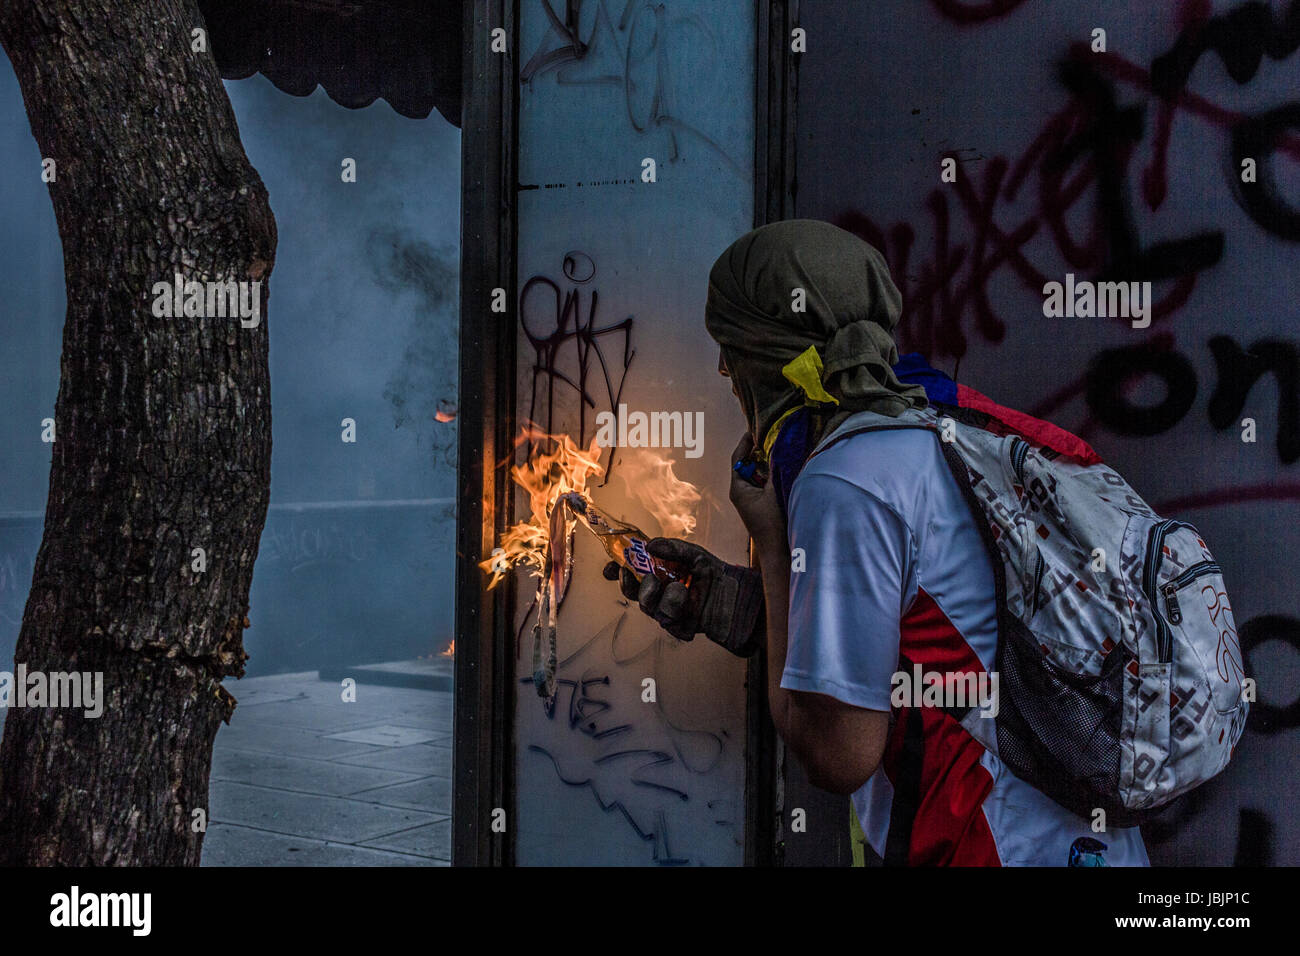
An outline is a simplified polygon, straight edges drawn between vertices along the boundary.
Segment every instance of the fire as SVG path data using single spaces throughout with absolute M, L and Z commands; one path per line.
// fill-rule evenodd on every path
M 494 588 L 509 570 L 521 566 L 528 568 L 534 577 L 545 575 L 551 510 L 560 495 L 569 492 L 586 493 L 588 479 L 602 475 L 605 468 L 600 464 L 601 450 L 594 437 L 589 448 L 583 450 L 567 434 L 550 435 L 533 424 L 522 429 L 516 445 L 532 440 L 538 448 L 525 464 L 512 466 L 511 477 L 529 496 L 531 517 L 512 525 L 502 536 L 492 556 L 480 563 L 481 569 L 492 573 L 488 588 Z
M 537 622 L 533 628 L 533 681 L 539 695 L 553 703 L 556 691 L 557 645 L 557 611 L 566 591 L 572 566 L 572 551 L 569 545 L 572 500 L 559 504 L 561 496 L 574 496 L 579 502 L 588 501 L 587 481 L 604 473 L 599 442 L 594 438 L 589 448 L 581 448 L 567 434 L 551 435 L 531 424 L 523 429 L 516 445 L 532 440 L 534 450 L 525 464 L 512 466 L 511 477 L 529 496 L 531 517 L 508 528 L 491 556 L 479 564 L 492 575 L 488 588 L 494 588 L 512 568 L 526 567 L 538 581 L 536 600 Z M 671 461 L 651 455 L 643 467 L 634 461 L 626 466 L 643 475 L 628 479 L 628 487 L 655 517 L 667 534 L 688 534 L 695 528 L 694 507 L 702 498 L 697 488 L 675 477 Z M 580 513 L 590 516 L 585 506 Z
M 628 452 L 620 463 L 620 473 L 630 495 L 639 501 L 659 523 L 665 537 L 683 537 L 692 533 L 696 526 L 695 510 L 702 498 L 701 492 L 692 484 L 675 477 L 673 460 L 646 449 L 638 449 Z
M 441 652 L 439 656 L 449 658 L 454 658 L 455 652 L 455 640 L 452 640 L 446 648 Z

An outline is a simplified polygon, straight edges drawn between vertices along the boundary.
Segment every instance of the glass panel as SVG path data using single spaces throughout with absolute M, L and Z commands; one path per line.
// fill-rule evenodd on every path
M 669 411 L 702 428 L 681 431 L 672 448 L 600 448 L 601 471 L 587 485 L 596 504 L 653 534 L 684 536 L 735 562 L 745 561 L 745 535 L 727 501 L 729 455 L 744 429 L 738 407 L 717 371 L 718 355 L 702 324 L 709 267 L 726 246 L 753 226 L 754 5 L 713 0 L 674 11 L 650 4 L 629 4 L 623 17 L 612 20 L 605 4 L 582 4 L 578 35 L 587 46 L 581 59 L 563 54 L 567 44 L 538 4 L 523 5 L 521 33 L 519 267 L 518 417 L 590 447 L 600 413 Z M 680 645 L 622 599 L 617 587 L 600 576 L 606 557 L 597 540 L 578 530 L 574 576 L 558 620 L 558 685 L 552 710 L 534 690 L 531 637 L 537 580 L 515 571 L 519 613 L 517 729 L 518 861 L 522 864 L 731 864 L 743 863 L 744 818 L 745 664 L 706 640 Z M 693 486 L 678 507 L 664 508 L 668 462 L 675 478 Z M 539 439 L 521 447 L 517 460 L 554 445 Z M 520 494 L 515 514 L 528 516 L 529 501 Z

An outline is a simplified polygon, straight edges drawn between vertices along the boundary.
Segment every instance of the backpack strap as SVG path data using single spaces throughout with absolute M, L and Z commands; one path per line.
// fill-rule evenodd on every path
M 942 456 L 968 508 L 992 566 L 997 613 L 995 667 L 1000 668 L 1002 662 L 1006 608 L 1005 570 L 988 522 L 971 486 L 967 466 L 952 443 L 943 441 L 929 422 L 913 420 L 898 421 L 876 420 L 852 426 L 846 420 L 835 433 L 824 437 L 808 459 L 843 439 L 866 432 L 916 428 L 930 431 L 939 445 Z M 923 720 L 919 708 L 909 706 L 906 713 L 899 762 L 893 779 L 894 793 L 884 857 L 885 866 L 907 866 L 912 833 L 921 798 L 920 790 L 925 748 Z M 972 707 L 939 708 L 959 724 L 963 723 Z M 906 656 L 900 654 L 900 666 L 910 670 L 912 665 Z

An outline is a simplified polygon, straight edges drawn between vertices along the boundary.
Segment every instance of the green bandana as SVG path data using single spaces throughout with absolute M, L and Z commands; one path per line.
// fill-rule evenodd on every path
M 812 220 L 793 220 L 766 225 L 738 239 L 718 258 L 710 273 L 705 322 L 709 333 L 721 348 L 723 360 L 736 387 L 752 435 L 760 449 L 770 448 L 774 427 L 793 409 L 808 404 L 828 406 L 834 415 L 828 428 L 854 412 L 868 410 L 893 417 L 909 408 L 926 406 L 924 388 L 899 382 L 891 367 L 899 359 L 893 334 L 901 309 L 901 297 L 879 252 L 856 236 L 828 223 Z

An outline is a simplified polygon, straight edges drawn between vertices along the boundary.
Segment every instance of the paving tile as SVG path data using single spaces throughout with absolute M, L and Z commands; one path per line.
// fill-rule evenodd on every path
M 400 867 L 449 866 L 449 858 L 433 859 L 428 854 L 416 855 L 413 848 L 418 844 L 422 850 L 429 844 L 428 839 L 418 834 L 423 827 L 416 829 L 416 836 L 404 841 L 394 840 L 394 849 L 376 849 L 281 834 L 228 824 L 212 824 L 204 838 L 201 865 L 206 867 L 219 866 L 329 866 L 340 867 L 389 866 Z
M 393 722 L 397 719 L 391 711 L 382 708 L 341 702 L 315 702 L 305 698 L 270 702 L 249 707 L 242 715 L 248 722 L 271 723 L 281 726 L 317 731 L 323 734 Z M 425 719 L 432 727 L 432 717 Z
M 336 842 L 357 843 L 399 830 L 435 821 L 438 815 L 410 807 L 399 807 L 345 798 L 320 796 L 253 786 L 226 781 L 212 781 L 209 795 L 210 821 L 239 824 L 289 835 L 301 836 Z
M 414 781 L 353 793 L 349 799 L 371 801 L 386 806 L 423 810 L 428 812 L 450 814 L 452 806 L 452 788 L 450 779 L 443 777 L 427 777 Z
M 203 866 L 406 866 L 449 865 L 450 837 L 453 694 L 446 692 L 358 683 L 356 702 L 344 703 L 338 682 L 322 681 L 315 671 L 225 682 L 239 702 L 230 726 L 222 726 L 215 742 L 210 792 L 210 827 L 205 839 Z
M 438 735 L 425 728 L 388 724 L 353 730 L 325 735 L 328 739 L 390 747 L 404 747 L 435 739 Z
M 365 845 L 381 849 L 391 849 L 400 848 L 406 852 L 416 853 L 449 861 L 451 854 L 451 819 L 443 820 L 367 842 Z
M 414 780 L 417 774 L 328 761 L 306 759 L 295 756 L 218 748 L 214 750 L 211 779 L 227 781 L 314 794 L 340 796 L 359 791 Z
M 246 709 L 258 704 L 298 699 L 303 697 L 300 691 L 292 687 L 280 685 L 262 685 L 254 687 L 242 686 L 235 682 L 227 682 L 224 686 L 236 699 L 237 705 L 236 709 Z
M 299 728 L 287 727 L 241 719 L 237 710 L 231 723 L 220 727 L 215 741 L 214 754 L 228 749 L 320 759 L 333 759 L 361 754 L 378 749 L 371 745 L 333 739 Z
M 370 750 L 363 754 L 341 757 L 338 762 L 416 774 L 422 776 L 436 775 L 451 777 L 452 750 L 419 744 L 405 747 Z

